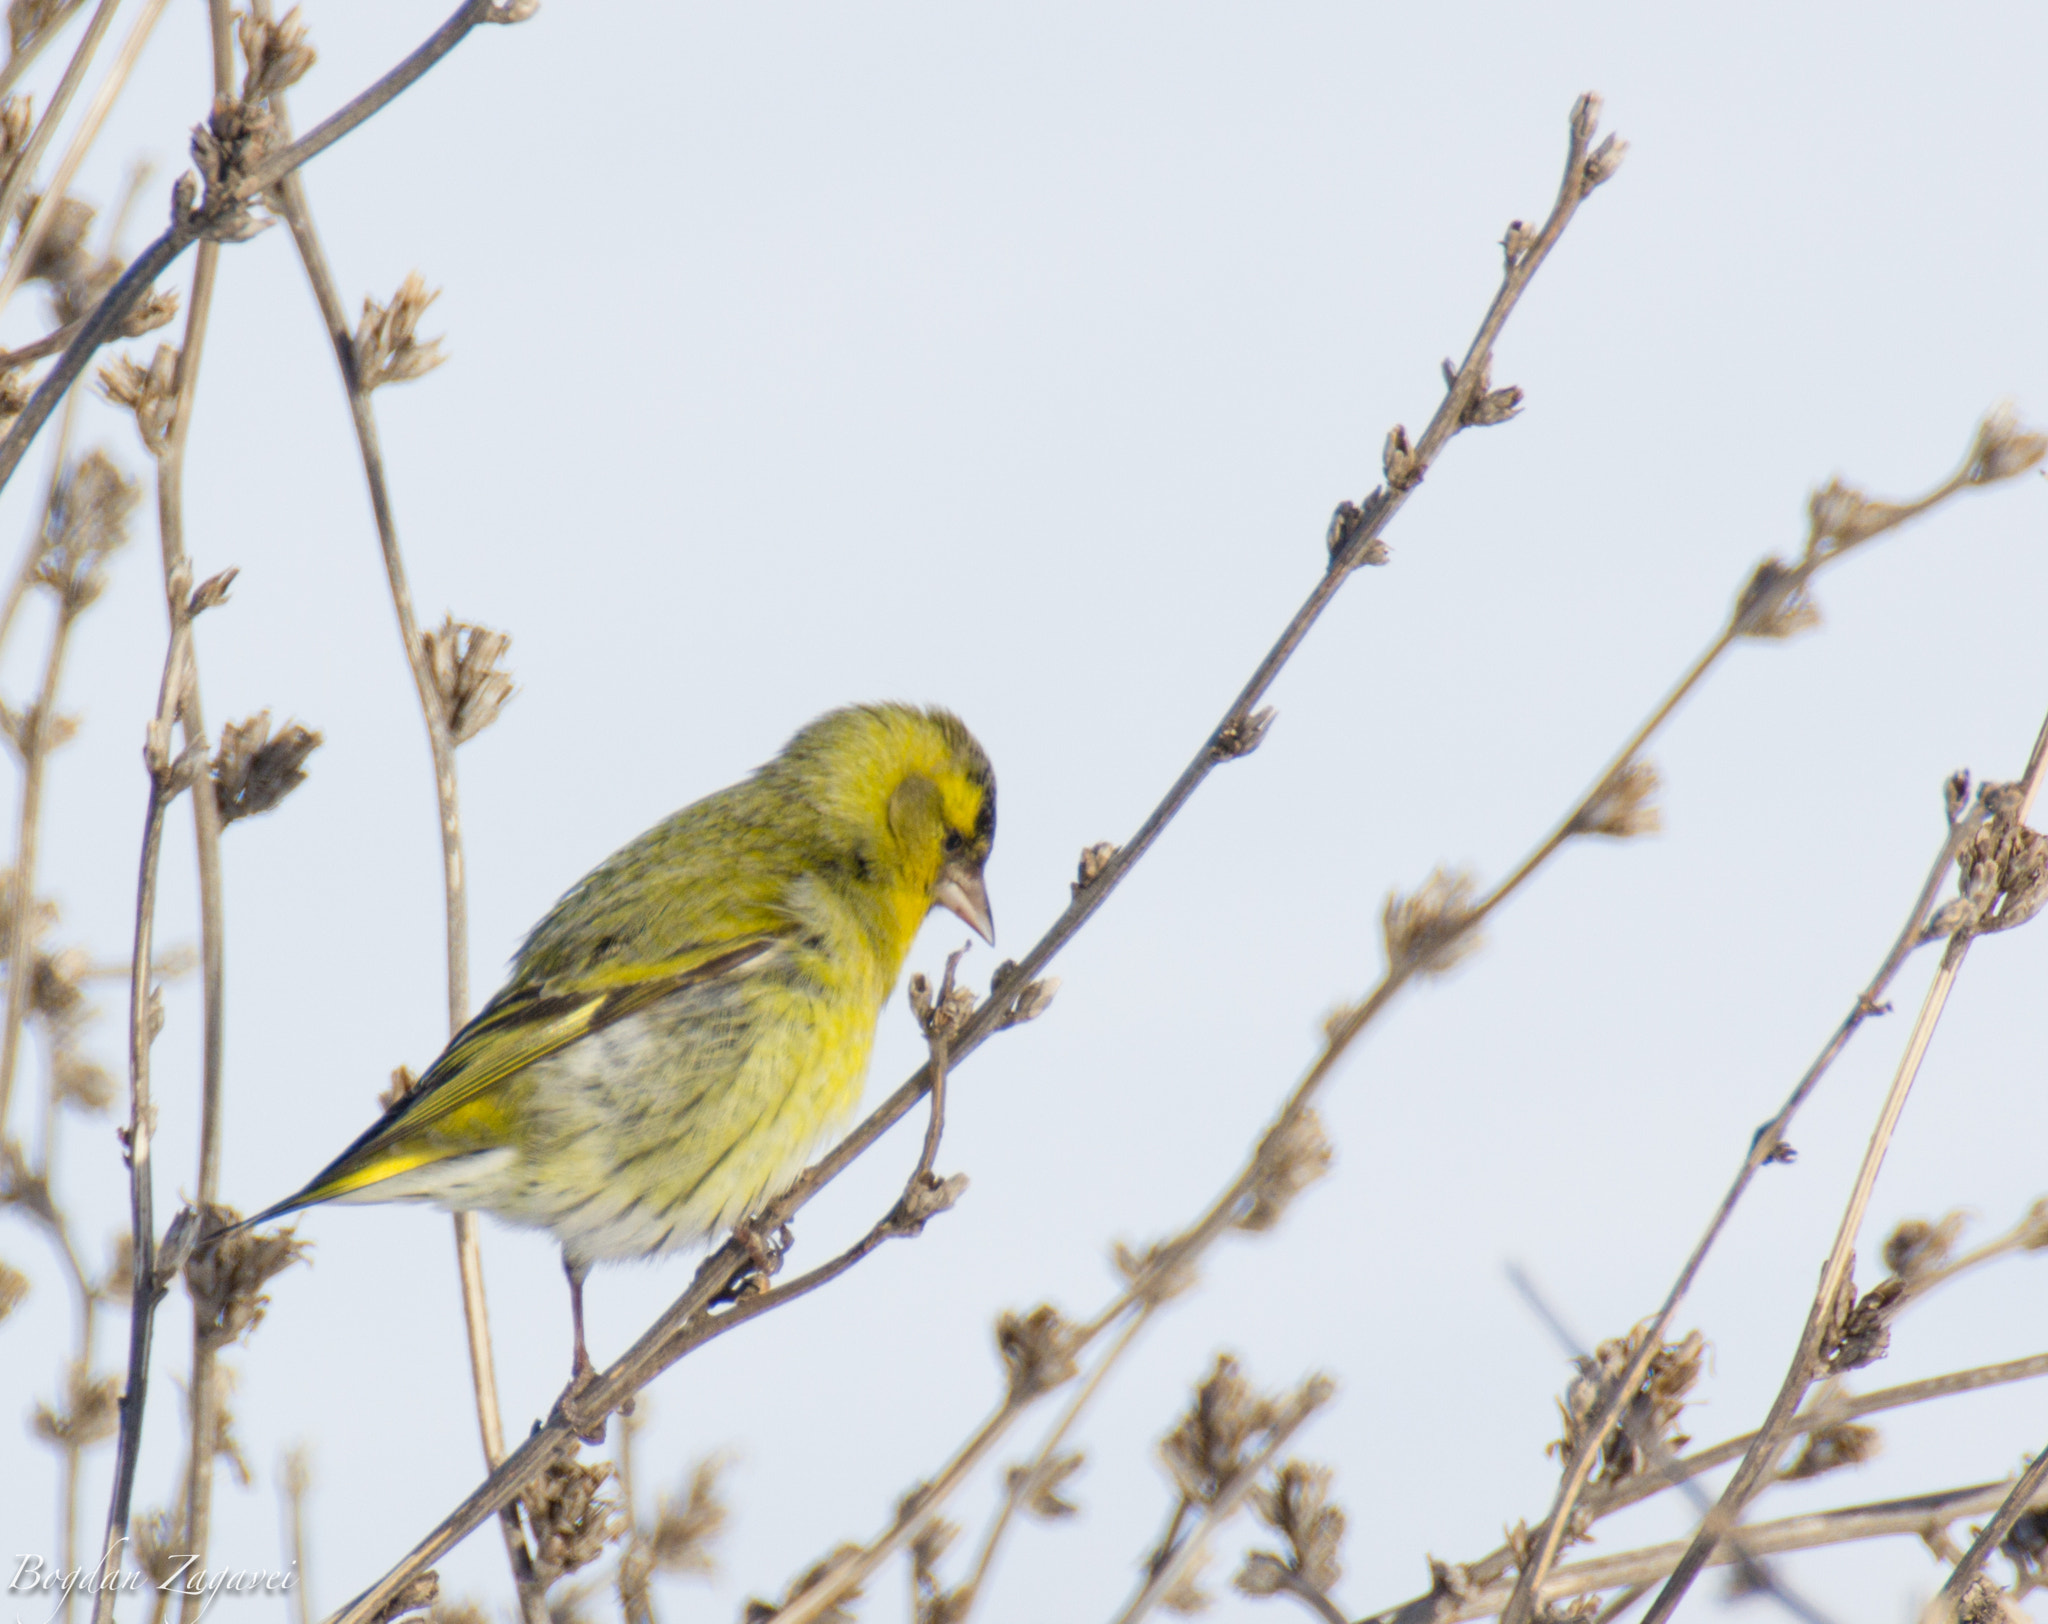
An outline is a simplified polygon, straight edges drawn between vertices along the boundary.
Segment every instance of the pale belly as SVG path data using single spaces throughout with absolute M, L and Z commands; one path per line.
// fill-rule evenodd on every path
M 572 1263 L 651 1256 L 697 1243 L 738 1221 L 792 1181 L 821 1141 L 858 1103 L 872 1045 L 876 1011 L 822 1001 L 778 980 L 749 985 L 689 992 L 620 1021 L 536 1062 L 506 1086 L 519 1131 L 514 1145 L 443 1160 L 382 1181 L 357 1199 L 426 1200 L 452 1210 L 483 1210 L 509 1223 L 552 1231 Z

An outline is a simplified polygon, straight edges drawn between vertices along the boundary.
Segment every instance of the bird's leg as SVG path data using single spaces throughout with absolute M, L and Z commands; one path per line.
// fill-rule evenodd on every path
M 585 1442 L 594 1444 L 603 1442 L 605 1428 L 604 1416 L 590 1417 L 582 1413 L 578 1399 L 598 1379 L 586 1346 L 583 1310 L 583 1284 L 590 1265 L 573 1260 L 565 1250 L 563 1257 L 563 1268 L 569 1284 L 574 1342 L 571 1378 L 556 1405 L 562 1416 Z
M 569 1287 L 574 1341 L 571 1380 L 572 1389 L 586 1384 L 586 1379 L 594 1373 L 594 1367 L 587 1350 L 584 1322 L 583 1287 L 589 1265 L 574 1262 L 565 1251 L 562 1263 Z

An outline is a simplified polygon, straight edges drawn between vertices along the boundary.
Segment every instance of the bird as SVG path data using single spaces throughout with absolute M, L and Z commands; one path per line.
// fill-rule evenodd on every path
M 561 1246 L 573 1318 L 572 1390 L 593 1375 L 584 1329 L 583 1281 L 595 1262 L 652 1257 L 707 1240 L 741 1221 L 794 1179 L 817 1144 L 858 1105 L 878 1019 L 924 918 L 945 907 L 992 945 L 995 932 L 983 873 L 995 836 L 996 790 L 990 759 L 963 722 L 948 710 L 881 702 L 835 709 L 812 721 L 748 778 L 688 805 L 623 847 L 569 890 L 523 941 L 504 986 L 385 1114 L 296 1193 L 235 1226 L 239 1230 L 323 1203 L 418 1201 L 551 1232 Z

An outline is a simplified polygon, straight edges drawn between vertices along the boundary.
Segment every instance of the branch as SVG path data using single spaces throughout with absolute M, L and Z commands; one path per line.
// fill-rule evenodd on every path
M 158 277 L 215 223 L 206 213 L 183 207 L 184 192 L 175 193 L 173 224 L 136 258 L 92 313 L 0 443 L 0 489 L 13 477 L 31 443 L 97 352 Z M 229 189 L 218 205 L 240 207 L 341 138 L 412 85 L 480 24 L 521 22 L 535 10 L 534 0 L 508 0 L 502 8 L 485 0 L 464 0 L 462 7 L 420 49 L 306 137 L 264 161 Z
M 1116 1624 L 1135 1624 L 1159 1605 L 1204 1552 L 1211 1537 L 1236 1511 L 1289 1439 L 1329 1397 L 1334 1389 L 1326 1377 L 1311 1378 L 1288 1402 L 1264 1445 L 1243 1465 L 1205 1510 L 1195 1525 L 1173 1545 L 1164 1562 L 1152 1571 L 1142 1589 L 1117 1619 Z
M 149 974 L 164 817 L 171 801 L 205 771 L 204 746 L 190 746 L 174 760 L 169 748 L 191 652 L 191 618 L 184 596 L 170 592 L 173 622 L 155 716 L 148 729 L 145 759 L 150 779 L 141 854 L 129 997 L 130 1120 L 125 1136 L 130 1175 L 132 1261 L 129 1359 L 100 1572 L 113 1572 L 128 1525 L 138 1458 L 156 1310 L 197 1235 L 189 1210 L 173 1224 L 160 1255 L 156 1247 L 153 1214 L 152 1139 L 155 1110 L 150 1095 L 150 1053 L 159 1017 Z M 95 1590 L 93 1624 L 109 1624 L 115 1592 L 110 1586 Z M 190 590 L 189 570 L 180 584 Z
M 1503 281 L 1424 435 L 1411 450 L 1402 430 L 1389 437 L 1387 486 L 1373 490 L 1362 505 L 1340 504 L 1328 533 L 1329 563 L 1323 575 L 1174 784 L 1127 844 L 1087 871 L 1067 908 L 948 1044 L 953 1069 L 1008 1021 L 1017 998 L 1106 901 L 1217 765 L 1255 750 L 1272 716 L 1255 708 L 1353 571 L 1387 559 L 1382 534 L 1447 442 L 1464 427 L 1497 422 L 1512 414 L 1521 392 L 1489 389 L 1492 348 L 1506 319 L 1588 193 L 1612 174 L 1623 150 L 1613 139 L 1588 152 L 1600 103 L 1588 95 L 1574 105 L 1565 178 L 1549 219 L 1533 237 L 1517 223 L 1507 233 Z M 578 1395 L 579 1416 L 605 1417 L 684 1353 L 735 1323 L 825 1282 L 873 1249 L 869 1239 L 812 1276 L 714 1317 L 707 1313 L 753 1265 L 753 1248 L 730 1239 L 704 1260 L 688 1289 L 620 1359 Z M 385 1576 L 335 1616 L 331 1624 L 365 1624 L 406 1584 L 519 1492 L 548 1463 L 574 1453 L 578 1429 L 558 1408 L 548 1421 Z M 756 1235 L 773 1233 L 910 1111 L 932 1085 L 930 1066 L 922 1067 L 746 1227 Z M 1089 1335 L 1123 1311 L 1114 1304 Z M 8 470 L 5 444 L 0 442 L 0 480 Z
M 2019 1520 L 2034 1506 L 2048 1480 L 2048 1448 L 2038 1454 L 1973 1541 L 1923 1615 L 1928 1624 L 1951 1624 L 1959 1617 L 1964 1600 L 1985 1560 L 2012 1532 Z
M 429 642 L 419 628 L 403 559 L 369 387 L 361 374 L 346 315 L 299 176 L 286 170 L 267 197 L 292 234 L 334 349 L 359 448 L 398 628 L 427 732 L 443 856 L 446 978 L 450 1037 L 461 1030 L 469 1014 L 466 884 L 451 700 L 435 676 Z M 476 1215 L 465 1212 L 452 1216 L 460 1294 L 480 1438 L 487 1469 L 496 1470 L 506 1457 Z M 404 89 L 480 20 L 517 20 L 487 4 L 468 5 L 394 74 L 312 132 L 332 141 L 360 122 Z M 547 1624 L 546 1598 L 515 1509 L 501 1507 L 501 1528 L 524 1624 Z M 289 109 L 281 92 L 272 98 L 272 112 L 288 135 Z M 287 148 L 287 153 L 309 149 L 312 136 Z
M 81 119 L 57 167 L 21 229 L 4 272 L 0 272 L 0 311 L 5 307 L 30 272 L 35 256 L 58 216 L 72 182 L 139 59 L 144 47 L 168 0 L 146 0 L 115 61 Z M 32 177 L 32 165 L 25 155 L 10 179 L 5 192 L 16 196 L 0 195 L 0 222 L 12 217 L 20 201 L 18 193 Z M 58 110 L 54 102 L 37 134 L 41 135 Z M 97 14 L 93 26 L 101 25 Z
M 1645 1616 L 1644 1624 L 1663 1624 L 1773 1466 L 1797 1408 L 1854 1302 L 1850 1277 L 1855 1239 L 1893 1132 L 1981 917 L 1990 916 L 1992 896 L 1984 897 L 1978 911 L 1957 925 L 1923 1002 L 1872 1135 L 1821 1278 L 1797 1352 L 1762 1427 L 1717 1502 Z M 2032 752 L 2026 779 L 2016 787 L 1987 788 L 1979 797 L 1995 824 L 2019 830 L 2048 772 L 2048 718 L 2044 720 Z
M 1868 1017 L 1881 1009 L 1883 994 L 1922 939 L 1922 929 L 1949 866 L 1975 831 L 1975 821 L 1952 815 L 1951 830 L 1899 937 L 1869 984 L 1776 1116 L 1758 1132 L 1727 1194 L 1670 1290 L 1642 1345 L 1589 1430 L 1585 1446 L 1569 1466 L 1552 1511 L 1538 1532 L 1535 1559 L 1524 1566 L 1504 1624 L 1529 1624 L 1541 1581 L 1560 1549 L 1575 1506 L 1610 1434 L 1694 1280 L 1758 1170 L 1782 1151 L 1785 1128 Z M 1967 456 L 1953 475 L 1918 500 L 1901 504 L 1873 502 L 1832 482 L 1812 498 L 1807 543 L 1796 565 L 1767 558 L 1752 574 L 1725 627 L 1652 718 L 1658 722 L 1738 638 L 1791 636 L 1818 618 L 1806 594 L 1813 576 L 1861 544 L 1928 511 L 1968 487 L 2010 477 L 2040 461 L 2048 443 L 1995 412 L 1978 427 Z M 1644 730 L 1610 767 L 1604 783 L 1620 784 L 1647 734 Z M 1552 847 L 1569 828 L 1569 819 L 1551 839 Z M 1780 1419 L 1789 1419 L 1797 1397 Z
M 1938 1531 L 1954 1521 L 1986 1512 L 1997 1506 L 2008 1485 L 2000 1481 L 1899 1500 L 1862 1504 L 1745 1527 L 1742 1538 L 1746 1554 L 1763 1556 L 1902 1535 L 1923 1536 Z M 1686 1547 L 1678 1541 L 1565 1565 L 1546 1578 L 1541 1598 L 1544 1602 L 1652 1582 L 1670 1572 Z M 1373 1616 L 1360 1624 L 1451 1624 L 1500 1614 L 1510 1594 L 1506 1585 L 1477 1590 L 1442 1589 L 1390 1613 Z M 1711 1565 L 1729 1565 L 1740 1559 L 1731 1549 L 1714 1555 Z

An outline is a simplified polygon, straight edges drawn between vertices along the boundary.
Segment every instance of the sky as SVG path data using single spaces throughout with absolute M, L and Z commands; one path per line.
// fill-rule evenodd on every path
M 349 306 L 422 273 L 451 360 L 376 402 L 419 609 L 507 630 L 519 693 L 459 759 L 478 1002 L 530 924 L 591 865 L 669 811 L 742 775 L 824 708 L 892 696 L 956 708 L 994 759 L 1004 810 L 988 879 L 1002 947 L 963 962 L 976 985 L 1058 916 L 1081 847 L 1135 831 L 1319 575 L 1329 512 L 1375 486 L 1386 431 L 1425 422 L 1496 287 L 1502 231 L 1549 208 L 1574 96 L 1595 89 L 1630 153 L 1543 269 L 1500 342 L 1494 380 L 1528 392 L 1519 418 L 1457 439 L 1278 682 L 1264 747 L 1214 777 L 1061 960 L 1054 1010 L 979 1052 L 957 1075 L 939 1167 L 972 1179 L 960 1206 L 823 1292 L 710 1345 L 642 1398 L 643 1493 L 721 1453 L 733 1515 L 714 1580 L 663 1580 L 662 1619 L 730 1618 L 844 1541 L 869 1539 L 999 1398 L 994 1317 L 1047 1300 L 1085 1317 L 1114 1290 L 1110 1246 L 1160 1237 L 1201 1212 L 1316 1051 L 1323 1016 L 1378 975 L 1380 906 L 1442 864 L 1497 879 L 1553 824 L 1716 629 L 1756 561 L 1801 545 L 1808 493 L 1832 476 L 1904 497 L 1943 479 L 1998 402 L 2048 419 L 2045 19 L 2036 7 L 1174 5 L 602 7 L 550 0 L 528 24 L 482 32 L 303 177 Z M 1735 651 L 1654 745 L 1664 829 L 1653 840 L 1574 843 L 1490 924 L 1483 953 L 1402 999 L 1354 1050 L 1324 1098 L 1336 1165 L 1272 1236 L 1233 1238 L 1121 1364 L 1080 1428 L 1079 1518 L 1014 1532 L 977 1619 L 1115 1618 L 1171 1505 L 1155 1448 L 1220 1350 L 1273 1389 L 1327 1371 L 1338 1395 L 1297 1440 L 1349 1514 L 1339 1603 L 1354 1618 L 1427 1589 L 1427 1557 L 1472 1560 L 1549 1505 L 1566 1352 L 1509 1281 L 1519 1266 L 1583 1344 L 1652 1313 L 1742 1157 L 1885 953 L 1940 842 L 1946 776 L 2015 777 L 2048 709 L 2048 484 L 2035 476 L 1959 499 L 1824 577 L 1819 632 Z M 210 724 L 269 709 L 325 736 L 293 798 L 226 834 L 227 1199 L 250 1211 L 294 1189 L 369 1123 L 393 1067 L 425 1068 L 446 1036 L 438 840 L 429 761 L 330 351 L 285 231 L 227 249 L 189 447 L 187 535 L 198 573 L 242 571 L 198 640 Z M 216 1564 L 280 1565 L 279 1461 L 307 1446 L 312 1601 L 330 1611 L 377 1578 L 481 1477 L 447 1218 L 421 1207 L 312 1212 L 313 1263 L 276 1279 L 266 1320 L 227 1360 L 253 1485 L 217 1488 Z M 1932 958 L 1920 955 L 1793 1129 L 1799 1160 L 1761 1177 L 1679 1317 L 1713 1348 L 1687 1428 L 1702 1443 L 1750 1429 L 1778 1385 Z M 1982 1239 L 2048 1192 L 2039 1019 L 2048 925 L 1973 951 L 1889 1153 L 1860 1242 L 1864 1284 L 1894 1223 L 1964 1209 Z M 40 871 L 65 943 L 125 955 L 146 786 L 136 753 L 163 662 L 162 603 L 148 508 L 71 660 L 62 704 L 84 727 L 51 766 Z M 1874 1462 L 1771 1495 L 1767 1517 L 1996 1480 L 2048 1442 L 2048 1388 L 2023 1384 L 1897 1415 Z M 56 1383 L 71 1312 L 44 1240 L 0 1214 L 0 1251 L 36 1288 L 0 1331 L 0 1557 L 52 1549 L 54 1465 L 24 1428 Z M 105 206 L 139 157 L 154 165 L 126 243 L 154 234 L 209 86 L 202 11 L 172 6 L 73 190 Z M 2040 1260 L 1993 1264 L 1913 1309 L 1858 1391 L 2043 1351 Z M 486 1225 L 485 1261 L 508 1432 L 546 1414 L 567 1366 L 566 1294 L 548 1237 Z M 435 8 L 359 0 L 307 9 L 319 63 L 292 96 L 301 130 L 394 64 L 440 21 Z M 1916 1540 L 1790 1557 L 1780 1571 L 1833 1619 L 1910 1620 L 1943 1572 Z M 157 1046 L 159 1223 L 195 1178 L 199 1006 L 178 984 Z M 803 1214 L 794 1265 L 823 1259 L 886 1209 L 918 1151 L 913 1120 Z M 111 1120 L 65 1123 L 56 1182 L 93 1245 L 126 1221 Z M 614 1358 L 689 1280 L 689 1254 L 592 1277 L 592 1351 Z M 163 1318 L 137 1505 L 171 1496 L 187 1309 Z M 195 938 L 190 822 L 180 809 L 167 836 L 159 940 Z M 440 1564 L 445 1594 L 507 1605 L 503 1551 L 488 1530 Z M 883 1011 L 870 1099 L 912 1071 L 922 1046 L 900 996 Z M 1601 1529 L 1597 1553 L 1683 1534 L 1687 1510 L 1659 1502 Z M 1214 1620 L 1290 1607 L 1228 1593 L 1249 1520 L 1219 1538 Z M 955 1502 L 972 1541 L 1038 1419 Z M 93 401 L 77 433 L 145 473 L 132 421 Z M 36 457 L 0 500 L 0 553 L 35 521 Z M 0 661 L 0 691 L 21 702 L 45 626 L 28 620 Z M 1684 1616 L 1770 1615 L 1709 1577 Z M 937 915 L 911 960 L 929 974 L 966 933 Z M 110 983 L 93 1051 L 118 1063 L 126 1014 Z M 0 317 L 8 344 L 46 330 L 34 289 Z M 103 1516 L 110 1451 L 86 1474 L 85 1524 Z M 861 1617 L 904 1616 L 898 1563 Z M 30 77 L 40 106 L 69 43 Z

